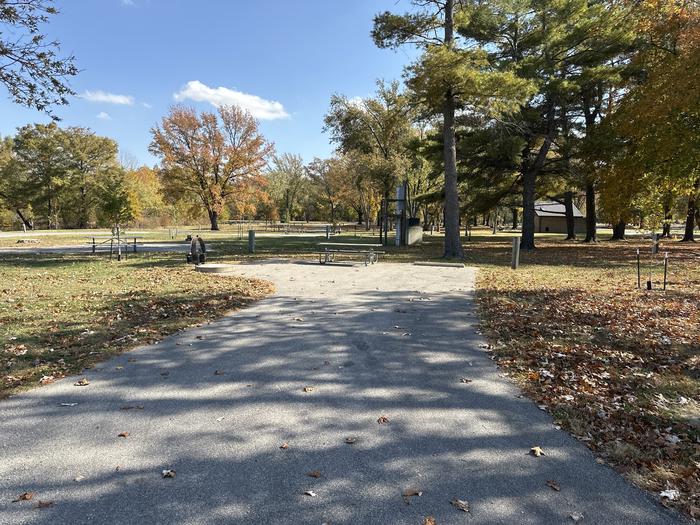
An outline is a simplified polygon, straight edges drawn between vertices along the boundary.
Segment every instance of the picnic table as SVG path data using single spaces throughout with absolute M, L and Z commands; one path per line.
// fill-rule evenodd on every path
M 325 264 L 331 262 L 335 262 L 335 254 L 363 255 L 365 266 L 378 262 L 378 255 L 386 253 L 375 249 L 383 246 L 379 244 L 351 243 L 333 242 L 323 242 L 319 244 L 319 264 Z
M 96 250 L 99 245 L 110 243 L 110 250 L 113 249 L 113 245 L 118 241 L 120 245 L 127 249 L 131 245 L 135 254 L 137 251 L 137 239 L 144 239 L 144 236 L 122 235 L 119 237 L 111 235 L 93 235 L 86 238 L 90 240 L 86 243 L 92 246 L 92 253 L 96 253 Z

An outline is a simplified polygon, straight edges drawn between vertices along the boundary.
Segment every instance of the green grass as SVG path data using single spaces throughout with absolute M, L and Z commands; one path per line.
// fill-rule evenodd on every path
M 0 272 L 3 276 L 0 304 L 0 398 L 30 387 L 51 382 L 55 379 L 81 370 L 109 357 L 137 345 L 154 341 L 181 328 L 213 319 L 228 311 L 242 307 L 272 290 L 269 284 L 251 279 L 215 276 L 194 272 L 175 255 L 138 256 L 122 262 L 110 261 L 103 256 L 45 256 L 5 256 L 0 259 Z

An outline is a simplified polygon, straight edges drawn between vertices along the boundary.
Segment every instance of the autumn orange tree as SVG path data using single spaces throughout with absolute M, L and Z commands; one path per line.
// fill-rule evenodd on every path
M 192 107 L 174 106 L 160 124 L 151 130 L 153 138 L 148 150 L 161 159 L 160 174 L 164 191 L 175 199 L 193 197 L 201 201 L 208 214 L 212 230 L 219 230 L 219 217 L 242 188 L 250 188 L 246 182 L 261 178 L 262 172 L 273 152 L 273 145 L 265 140 L 258 128 L 258 123 L 249 112 L 235 106 L 220 106 L 216 112 L 197 113 Z
M 608 134 L 616 143 L 615 151 L 603 169 L 603 198 L 616 213 L 623 214 L 640 203 L 647 214 L 654 211 L 667 221 L 671 202 L 675 198 L 685 199 L 687 205 L 686 226 L 683 240 L 692 242 L 694 225 L 698 212 L 700 197 L 700 82 L 700 10 L 696 3 L 673 0 L 647 0 L 640 3 L 638 11 L 638 29 L 644 44 L 634 60 L 635 67 L 643 73 L 639 81 L 630 85 L 621 101 L 608 120 Z

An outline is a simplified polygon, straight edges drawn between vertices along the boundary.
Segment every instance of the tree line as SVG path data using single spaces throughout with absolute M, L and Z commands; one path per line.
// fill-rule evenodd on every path
M 413 0 L 409 13 L 382 12 L 375 17 L 371 37 L 379 48 L 417 47 L 419 57 L 405 67 L 403 81 L 378 81 L 375 95 L 363 99 L 334 94 L 324 119 L 324 128 L 337 150 L 332 158 L 304 162 L 297 154 L 276 155 L 272 144 L 263 137 L 254 118 L 238 107 L 221 107 L 210 113 L 176 105 L 152 130 L 151 153 L 160 160 L 156 167 L 135 169 L 117 161 L 117 144 L 84 128 L 61 129 L 55 124 L 26 126 L 2 142 L 0 154 L 0 201 L 28 226 L 77 227 L 99 223 L 168 216 L 177 222 L 205 215 L 213 230 L 226 218 L 264 218 L 272 220 L 356 220 L 368 227 L 379 219 L 381 202 L 391 198 L 398 184 L 408 186 L 408 213 L 428 224 L 444 225 L 446 258 L 463 255 L 460 228 L 491 212 L 513 211 L 513 225 L 522 224 L 521 248 L 535 248 L 535 201 L 544 198 L 562 203 L 566 213 L 569 239 L 575 239 L 573 203 L 586 204 L 586 242 L 596 242 L 599 218 L 613 225 L 613 238 L 623 239 L 628 223 L 669 234 L 672 221 L 685 221 L 684 241 L 692 241 L 700 215 L 700 8 L 698 0 L 488 0 Z M 60 80 L 76 72 L 71 58 L 57 59 L 51 68 L 0 77 L 18 102 L 46 110 L 47 105 L 63 103 L 70 89 Z M 20 21 L 30 34 L 41 38 L 37 28 L 52 11 L 33 13 L 43 2 L 35 0 L 12 7 L 9 20 Z M 41 65 L 41 53 L 29 46 L 27 59 Z M 46 86 L 40 99 L 23 97 L 22 90 L 35 91 Z M 49 90 L 52 77 L 58 83 L 54 94 Z M 20 51 L 6 46 L 8 57 Z

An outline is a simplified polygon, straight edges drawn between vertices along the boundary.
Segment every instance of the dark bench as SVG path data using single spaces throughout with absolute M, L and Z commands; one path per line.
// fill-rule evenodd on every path
M 318 253 L 319 257 L 319 263 L 323 264 L 335 262 L 335 254 L 361 255 L 364 259 L 365 266 L 378 262 L 380 254 L 385 254 L 385 252 L 374 249 L 382 245 L 349 243 L 320 243 L 319 245 L 321 248 Z

